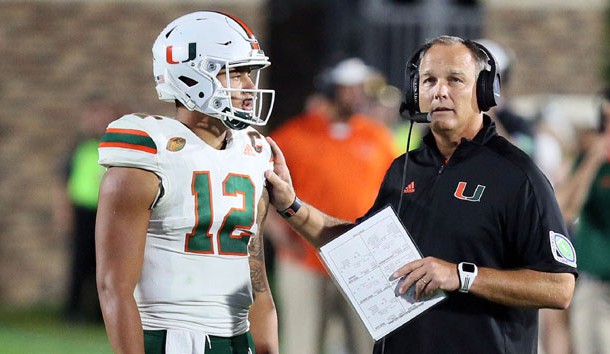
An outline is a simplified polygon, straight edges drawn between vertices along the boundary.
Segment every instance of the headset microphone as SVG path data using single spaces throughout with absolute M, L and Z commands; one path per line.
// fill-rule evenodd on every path
M 430 113 L 424 112 L 415 112 L 411 115 L 406 108 L 406 103 L 402 101 L 399 111 L 400 115 L 404 118 L 416 123 L 430 123 L 431 121 L 431 117 Z
M 413 122 L 420 123 L 430 123 L 431 121 L 431 117 L 430 113 L 415 113 L 412 115 L 407 118 Z

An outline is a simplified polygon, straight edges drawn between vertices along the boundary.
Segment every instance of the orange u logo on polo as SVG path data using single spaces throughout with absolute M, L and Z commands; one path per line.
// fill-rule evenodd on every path
M 475 202 L 479 202 L 480 201 L 486 186 L 481 185 L 477 185 L 477 186 L 474 192 L 475 193 L 470 196 L 468 196 L 464 195 L 465 189 L 466 191 L 467 182 L 459 182 L 457 187 L 454 193 L 454 196 L 459 199 L 469 201 Z

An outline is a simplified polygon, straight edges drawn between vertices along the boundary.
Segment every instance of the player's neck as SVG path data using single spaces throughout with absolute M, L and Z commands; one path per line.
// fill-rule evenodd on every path
M 211 117 L 199 112 L 178 109 L 176 116 L 177 120 L 178 120 L 187 126 L 196 135 L 207 144 L 213 148 L 220 150 L 226 147 L 226 140 L 229 134 L 229 129 L 218 119 Z

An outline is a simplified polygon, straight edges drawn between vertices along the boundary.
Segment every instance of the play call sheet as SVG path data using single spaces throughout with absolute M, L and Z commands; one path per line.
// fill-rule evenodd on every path
M 392 208 L 388 206 L 342 235 L 320 248 L 320 256 L 336 283 L 359 315 L 372 337 L 378 340 L 444 299 L 446 295 L 441 291 L 424 300 L 415 301 L 413 287 L 400 297 L 397 292 L 399 279 L 391 279 L 392 273 L 406 263 L 422 257 L 407 231 L 397 217 Z

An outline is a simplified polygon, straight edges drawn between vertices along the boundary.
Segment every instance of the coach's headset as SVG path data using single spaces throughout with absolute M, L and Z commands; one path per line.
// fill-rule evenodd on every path
M 492 53 L 484 46 L 477 42 L 470 40 L 462 40 L 462 43 L 468 46 L 474 46 L 486 55 L 489 68 L 483 68 L 477 79 L 476 88 L 477 103 L 480 110 L 484 112 L 497 105 L 499 102 L 501 94 L 501 84 L 500 75 L 497 69 L 496 61 Z M 417 51 L 406 64 L 405 79 L 404 100 L 401 104 L 400 109 L 401 116 L 413 121 L 422 123 L 429 122 L 431 118 L 427 112 L 421 112 L 419 105 L 419 69 L 422 53 L 431 47 L 427 44 L 417 50 Z M 409 114 L 405 117 L 405 111 Z

